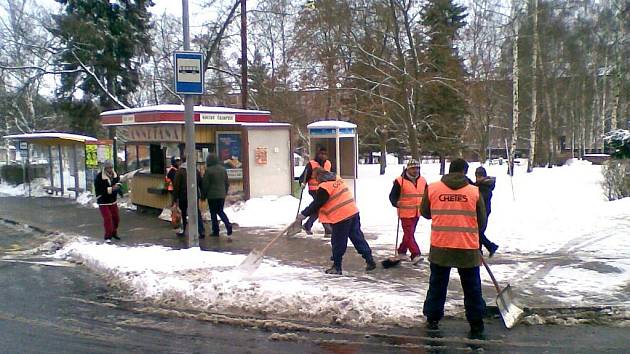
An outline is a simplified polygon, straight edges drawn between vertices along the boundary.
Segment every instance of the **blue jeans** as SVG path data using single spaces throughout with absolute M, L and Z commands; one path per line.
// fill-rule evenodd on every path
M 431 262 L 430 264 L 431 275 L 430 273 L 429 287 L 423 308 L 423 313 L 427 318 L 428 321 L 438 321 L 442 319 L 444 315 L 444 307 L 450 275 L 451 267 L 443 267 Z M 479 267 L 472 268 L 457 268 L 464 293 L 464 301 L 466 317 L 469 322 L 482 321 L 485 314 L 486 304 L 482 295 Z
M 348 237 L 357 251 L 367 262 L 373 262 L 372 252 L 361 230 L 359 213 L 358 213 L 351 217 L 338 223 L 332 224 L 332 234 L 331 238 L 332 254 L 332 258 L 335 268 L 341 271 L 342 259 L 347 247 Z

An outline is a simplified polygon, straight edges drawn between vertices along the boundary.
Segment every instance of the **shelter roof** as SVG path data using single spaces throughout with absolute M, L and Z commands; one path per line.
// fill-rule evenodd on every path
M 320 121 L 314 122 L 307 126 L 308 129 L 329 128 L 357 128 L 356 124 L 350 123 L 350 122 L 334 120 L 324 120 Z
M 91 142 L 95 142 L 98 140 L 93 137 L 76 134 L 56 132 L 34 132 L 36 133 L 31 133 L 7 135 L 2 138 L 9 139 L 28 141 L 39 144 L 50 145 L 65 144 L 77 142 L 82 143 Z

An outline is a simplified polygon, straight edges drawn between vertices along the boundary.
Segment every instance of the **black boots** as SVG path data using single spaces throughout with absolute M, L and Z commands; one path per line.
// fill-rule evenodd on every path
M 334 265 L 333 264 L 330 268 L 325 270 L 325 273 L 328 274 L 337 275 L 341 275 L 342 273 L 341 269 L 339 269 Z
M 469 338 L 474 339 L 484 339 L 484 325 L 483 320 L 478 320 L 474 321 L 469 321 L 470 327 Z
M 366 261 L 366 266 L 365 270 L 368 271 L 374 270 L 376 268 L 376 264 L 373 259 Z

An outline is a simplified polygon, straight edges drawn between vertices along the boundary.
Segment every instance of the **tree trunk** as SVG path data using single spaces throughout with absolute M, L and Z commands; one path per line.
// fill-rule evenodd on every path
M 539 40 L 538 37 L 538 0 L 533 0 L 533 37 L 532 66 L 532 81 L 531 114 L 531 119 L 529 132 L 530 134 L 527 172 L 533 172 L 536 144 L 537 116 L 538 107 L 537 102 L 537 75 L 538 77 L 537 69 Z
M 518 53 L 519 49 L 518 43 L 519 35 L 518 20 L 516 17 L 516 1 L 512 1 L 512 8 L 514 24 L 514 30 L 512 42 L 513 46 L 512 78 L 512 124 L 512 135 L 510 147 L 510 156 L 508 156 L 508 172 L 512 177 L 514 174 L 514 163 L 518 137 L 519 115 L 519 88 L 518 90 L 519 80 Z
M 620 122 L 618 122 L 618 113 L 620 108 L 620 104 L 621 88 L 623 85 L 623 68 L 622 49 L 620 43 L 623 43 L 625 32 L 625 27 L 624 23 L 620 23 L 620 32 L 618 35 L 618 44 L 615 49 L 617 51 L 615 67 L 616 75 L 613 91 L 614 96 L 613 101 L 613 105 L 611 115 L 611 130 L 616 130 L 618 127 Z
M 598 138 L 597 136 L 598 147 L 601 153 L 605 152 L 604 151 L 604 145 L 603 134 L 605 133 L 606 129 L 605 125 L 606 121 L 607 103 L 608 105 L 607 98 L 607 87 L 608 65 L 608 54 L 606 51 L 604 61 L 604 72 L 602 84 L 602 99 L 601 106 L 600 119 L 599 124 L 600 128 Z
M 378 136 L 379 140 L 380 150 L 380 175 L 384 175 L 386 170 L 387 164 L 387 145 L 388 135 L 386 130 L 382 130 L 384 131 L 379 132 Z

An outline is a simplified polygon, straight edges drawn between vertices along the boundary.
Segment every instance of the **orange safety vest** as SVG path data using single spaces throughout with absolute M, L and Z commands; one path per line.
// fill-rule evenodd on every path
M 338 179 L 335 181 L 327 181 L 319 184 L 319 188 L 323 188 L 329 193 L 329 198 L 319 210 L 319 219 L 321 223 L 329 223 L 334 224 L 347 219 L 352 216 L 358 213 L 359 211 L 356 205 L 352 194 L 345 183 L 342 179 Z
M 395 179 L 401 187 L 400 196 L 399 200 L 397 204 L 398 210 L 398 216 L 401 218 L 411 218 L 418 217 L 420 214 L 419 210 L 427 182 L 423 177 L 419 176 L 416 181 L 415 186 L 411 181 L 407 180 L 401 176 L 400 176 Z
M 469 185 L 457 190 L 452 190 L 441 181 L 430 184 L 428 191 L 428 196 L 430 203 L 432 221 L 431 230 L 431 245 L 436 247 L 460 249 L 479 249 L 479 235 L 477 219 L 476 207 L 479 196 L 479 191 L 477 187 Z
M 167 191 L 173 191 L 174 189 L 173 183 L 174 183 L 168 176 L 169 172 L 173 169 L 177 170 L 178 169 L 173 166 L 169 166 L 171 167 L 167 168 L 165 178 L 165 182 Z
M 309 190 L 317 190 L 319 184 L 315 177 L 314 179 L 312 172 L 311 177 L 308 181 Z M 312 171 L 321 166 L 316 160 L 312 160 L 309 162 L 311 166 L 311 171 Z M 330 161 L 326 160 L 323 167 L 326 171 L 330 172 L 332 166 Z

